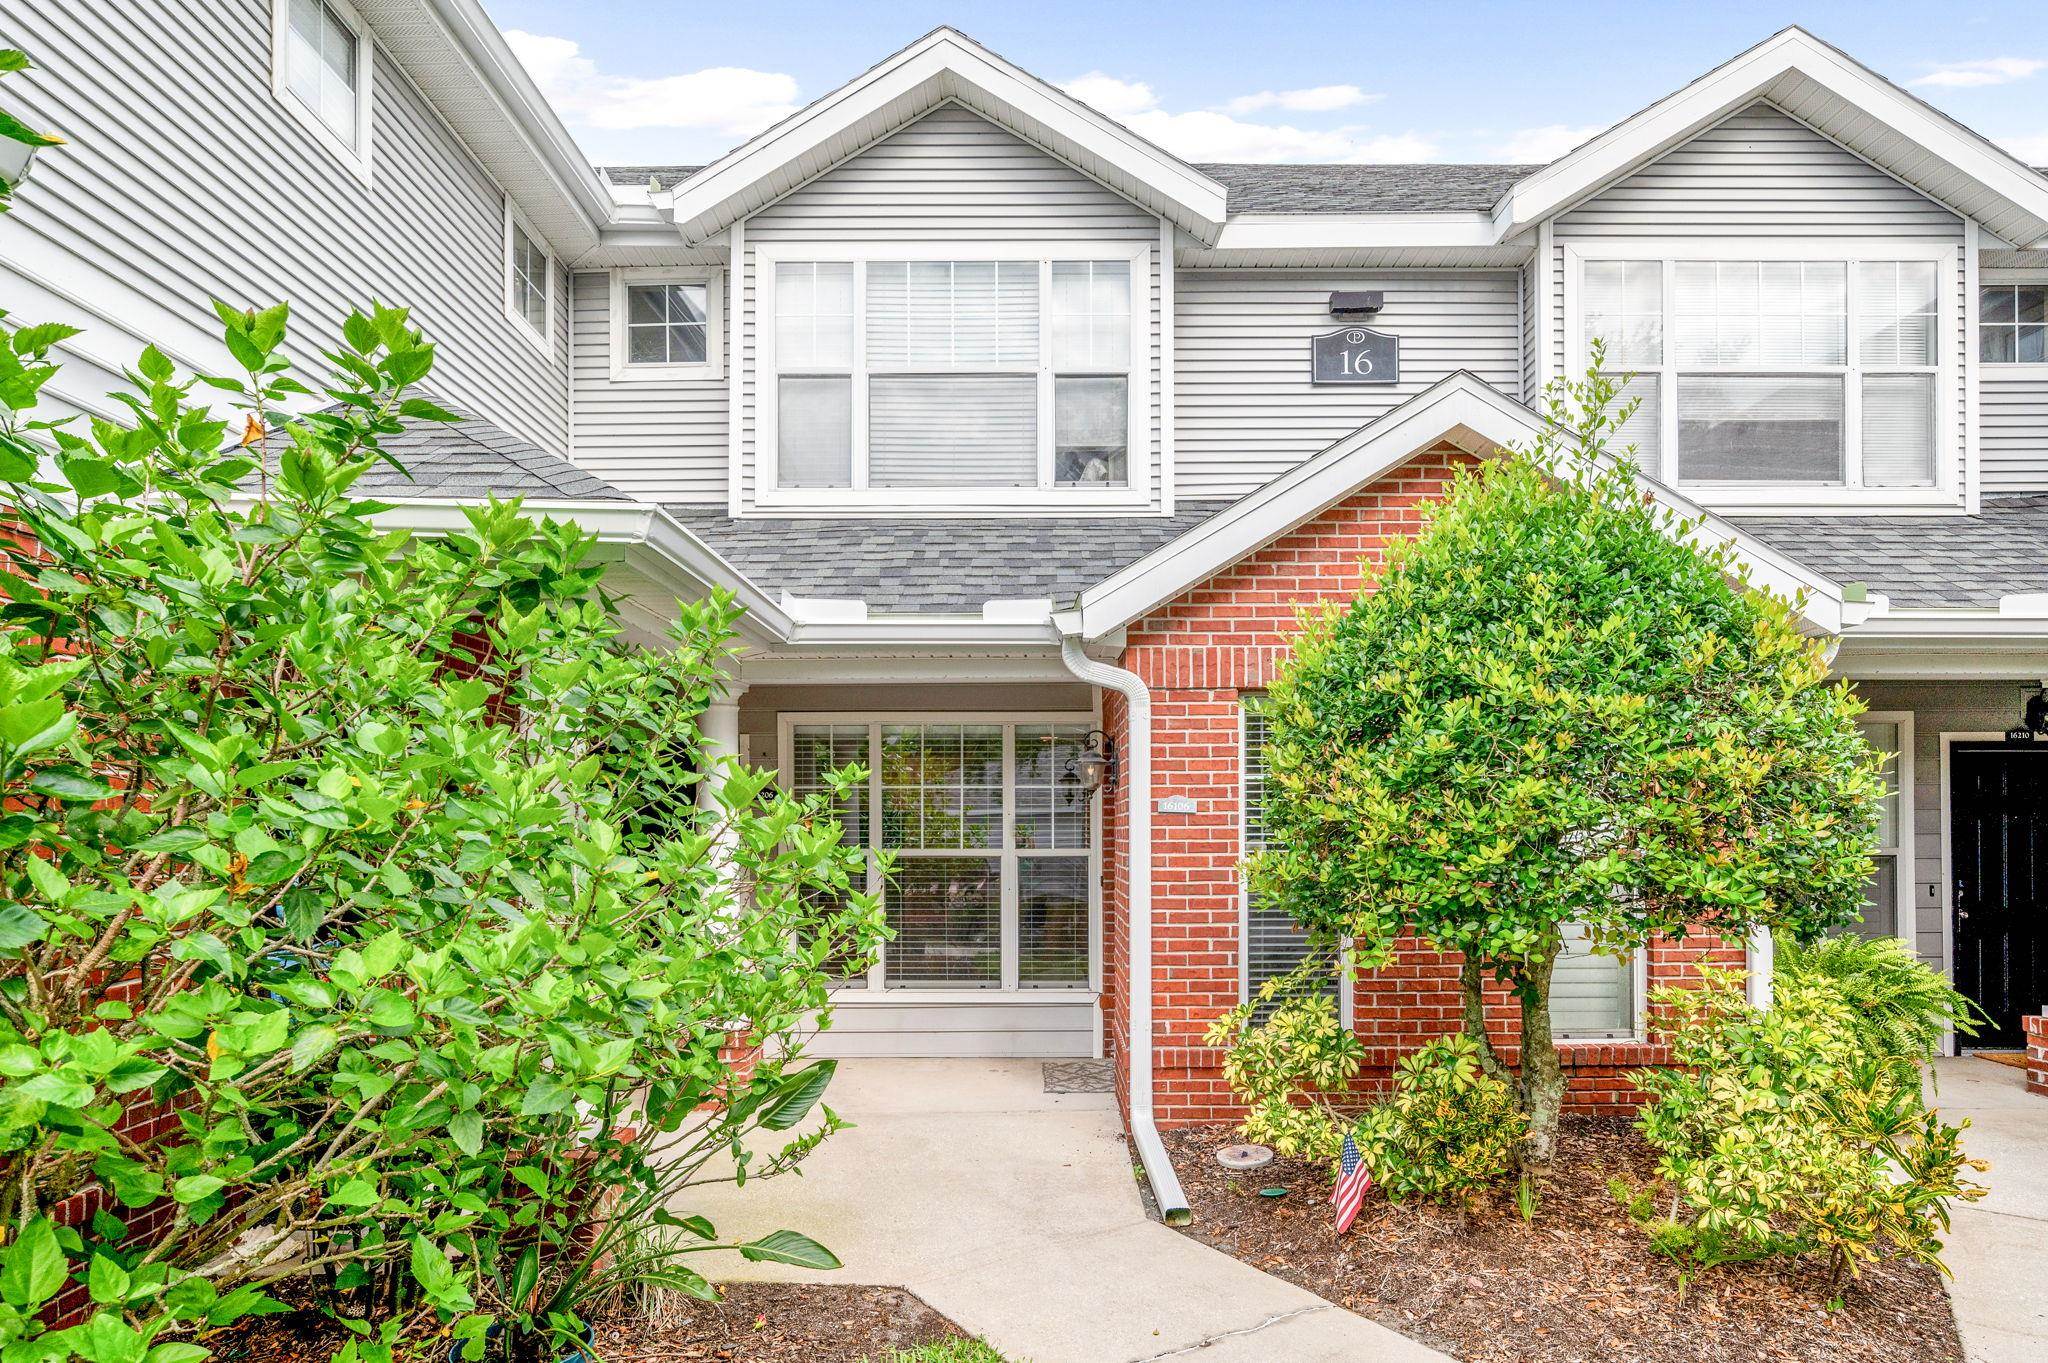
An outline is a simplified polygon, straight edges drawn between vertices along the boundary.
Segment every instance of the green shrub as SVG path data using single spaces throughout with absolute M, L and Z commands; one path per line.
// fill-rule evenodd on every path
M 1886 1248 L 1938 1265 L 1951 1200 L 1980 1197 L 1984 1190 L 1967 1176 L 1986 1167 L 1962 1152 L 1961 1132 L 1923 1104 L 1920 1066 L 1895 1054 L 1865 1050 L 1851 997 L 1827 975 L 1795 973 L 1779 978 L 1773 1007 L 1759 1010 L 1748 1001 L 1737 972 L 1711 972 L 1703 987 L 1662 989 L 1654 996 L 1659 1034 L 1670 1043 L 1677 1068 L 1643 1071 L 1636 1080 L 1651 1098 L 1637 1126 L 1661 1153 L 1657 1170 L 1692 1215 L 1690 1224 L 1655 1227 L 1660 1246 L 1703 1263 L 1767 1255 L 1822 1255 L 1837 1283 Z
M 1268 981 L 1255 998 L 1215 1019 L 1204 1038 L 1209 1046 L 1227 1048 L 1222 1064 L 1223 1077 L 1248 1114 L 1238 1129 L 1245 1139 L 1269 1145 L 1283 1155 L 1315 1160 L 1335 1158 L 1345 1126 L 1323 1095 L 1343 1093 L 1358 1071 L 1364 1052 L 1358 1037 L 1342 1024 L 1334 998 L 1315 985 L 1331 979 L 1332 965 L 1316 955 L 1288 975 Z M 1262 1022 L 1258 1014 L 1270 1010 Z
M 1437 1038 L 1399 1062 L 1391 1096 L 1362 1115 L 1353 1131 L 1360 1152 L 1373 1177 L 1393 1201 L 1416 1199 L 1462 1207 L 1478 1192 L 1503 1182 L 1513 1171 L 1526 1124 L 1510 1082 L 1484 1072 L 1476 1043 L 1460 1033 Z
M 1935 1057 L 1948 1030 L 1973 1035 L 1984 1014 L 1938 972 L 1923 964 L 1903 942 L 1893 937 L 1833 936 L 1804 946 L 1788 939 L 1778 943 L 1773 970 L 1778 989 L 1804 981 L 1827 984 L 1846 1007 L 1859 1049 L 1868 1055 L 1891 1056 L 1923 1063 Z
M 451 419 L 413 389 L 435 357 L 401 308 L 350 316 L 320 411 L 294 419 L 280 408 L 308 395 L 277 359 L 287 314 L 220 307 L 226 343 L 247 373 L 200 384 L 149 348 L 135 367 L 125 421 L 39 422 L 33 405 L 68 327 L 22 327 L 0 336 L 0 498 L 33 547 L 10 544 L 0 576 L 0 885 L 0 1342 L 11 1362 L 194 1363 L 197 1335 L 265 1305 L 264 1285 L 289 1274 L 325 1275 L 339 1309 L 448 1321 L 466 1339 L 496 1320 L 503 1352 L 532 1357 L 580 1329 L 575 1309 L 608 1254 L 592 1224 L 666 1219 L 681 1243 L 634 1270 L 707 1291 L 683 1256 L 725 1244 L 680 1195 L 696 1179 L 779 1173 L 807 1153 L 819 1131 L 792 1137 L 832 1074 L 802 1058 L 801 1039 L 827 1000 L 826 960 L 873 950 L 880 913 L 827 805 L 781 795 L 768 775 L 721 760 L 722 787 L 699 811 L 693 795 L 713 768 L 695 726 L 728 658 L 735 608 L 724 598 L 684 604 L 667 648 L 629 647 L 581 531 L 492 502 L 437 539 L 382 532 L 348 492 L 403 422 Z M 45 1333 L 41 1311 L 73 1278 L 90 1286 L 95 1313 L 77 1328 Z M 829 1265 L 829 1253 L 784 1231 L 743 1248 L 750 1257 Z M 49 1209 L 94 1183 L 112 1206 L 82 1227 L 54 1224 Z M 149 1142 L 127 1133 L 125 1108 L 146 1100 L 169 1108 L 176 1130 Z M 749 1077 L 720 1060 L 729 1025 L 750 1029 L 767 1054 Z M 169 1224 L 131 1244 L 123 1218 L 167 1198 Z M 390 1339 L 370 1336 L 350 1356 L 388 1357 Z

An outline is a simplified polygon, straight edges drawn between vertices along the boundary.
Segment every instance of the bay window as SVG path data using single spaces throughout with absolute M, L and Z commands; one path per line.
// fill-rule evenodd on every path
M 773 467 L 768 493 L 830 489 L 885 504 L 1020 491 L 1062 495 L 1123 494 L 1133 486 L 1132 447 L 1142 310 L 1133 305 L 1146 254 L 1017 255 L 999 247 L 937 258 L 794 259 L 763 251 L 761 282 L 774 301 L 766 307 L 762 451 Z
M 1638 258 L 1602 259 L 1588 256 L 1579 265 L 1580 342 L 1588 355 L 1595 339 L 1606 343 L 1606 368 L 1618 377 L 1631 375 L 1620 396 L 1641 403 L 1619 436 L 1647 471 L 1678 484 L 1730 487 L 1777 485 L 1879 490 L 1933 488 L 1940 479 L 1940 263 L 1933 259 Z

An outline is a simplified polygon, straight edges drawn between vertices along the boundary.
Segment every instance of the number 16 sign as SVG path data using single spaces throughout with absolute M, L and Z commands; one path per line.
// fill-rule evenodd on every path
M 1399 381 L 1399 337 L 1359 326 L 1346 326 L 1312 338 L 1312 384 L 1361 384 L 1394 383 Z

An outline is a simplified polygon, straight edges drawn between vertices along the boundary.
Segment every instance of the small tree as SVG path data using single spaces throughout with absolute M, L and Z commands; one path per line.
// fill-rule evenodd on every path
M 1689 544 L 1689 526 L 1640 491 L 1630 459 L 1608 454 L 1609 435 L 1628 415 L 1596 360 L 1588 379 L 1552 388 L 1547 432 L 1530 448 L 1461 475 L 1419 536 L 1393 549 L 1385 573 L 1347 608 L 1311 615 L 1263 705 L 1270 723 L 1267 846 L 1249 868 L 1256 890 L 1319 935 L 1351 937 L 1360 969 L 1385 965 L 1406 933 L 1435 949 L 1462 952 L 1465 1030 L 1486 1048 L 1482 995 L 1488 979 L 1506 983 L 1519 1003 L 1522 1027 L 1521 1102 L 1530 1120 L 1526 1157 L 1538 1165 L 1551 1159 L 1564 1082 L 1550 1022 L 1551 981 L 1567 925 L 1582 924 L 1598 950 L 1622 953 L 1700 925 L 1737 939 L 1762 926 L 1806 937 L 1853 918 L 1861 906 L 1881 793 L 1877 760 L 1853 724 L 1861 706 L 1844 685 L 1830 684 L 1822 645 L 1801 633 L 1792 604 L 1745 586 L 1731 548 Z

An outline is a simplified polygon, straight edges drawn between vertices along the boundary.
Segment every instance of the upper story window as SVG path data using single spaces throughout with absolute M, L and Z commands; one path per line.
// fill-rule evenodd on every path
M 1988 364 L 2048 364 L 2048 282 L 1983 285 L 1979 292 L 1978 360 Z
M 649 269 L 613 271 L 611 290 L 611 369 L 614 380 L 665 379 L 713 379 L 720 376 L 722 357 L 720 326 L 721 293 L 719 272 L 706 269 Z
M 273 89 L 286 106 L 320 137 L 321 141 L 360 175 L 367 176 L 369 166 L 371 45 L 359 16 L 341 0 L 273 0 Z
M 552 329 L 553 315 L 552 260 L 545 247 L 507 199 L 506 205 L 505 239 L 506 243 L 506 310 L 529 338 L 547 354 L 553 355 Z
M 838 499 L 882 504 L 981 500 L 1006 489 L 1064 497 L 1128 499 L 1143 475 L 1132 457 L 1140 439 L 1142 310 L 1134 306 L 1146 254 L 1019 255 L 990 253 L 924 258 L 894 255 L 855 259 L 764 258 L 764 346 L 763 452 L 773 459 L 768 495 L 831 489 Z
M 1940 263 L 1933 259 L 1602 259 L 1589 256 L 1580 262 L 1578 301 L 1583 345 L 1604 338 L 1610 371 L 1635 374 L 1624 395 L 1641 400 L 1637 415 L 1622 432 L 1645 468 L 1669 482 L 1732 488 L 1791 485 L 1857 490 L 1931 489 L 1940 481 L 1941 426 L 1937 414 L 1948 365 L 1940 343 Z

